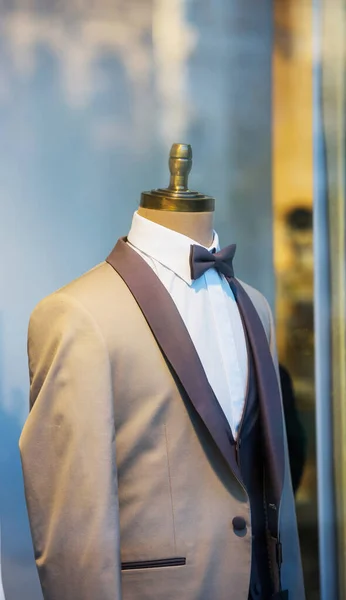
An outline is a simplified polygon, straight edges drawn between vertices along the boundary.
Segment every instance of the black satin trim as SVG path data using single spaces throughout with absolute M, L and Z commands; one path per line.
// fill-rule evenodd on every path
M 136 561 L 126 562 L 122 563 L 121 568 L 123 570 L 143 569 L 158 568 L 180 566 L 186 565 L 186 557 L 177 557 L 175 558 L 160 559 L 152 560 Z

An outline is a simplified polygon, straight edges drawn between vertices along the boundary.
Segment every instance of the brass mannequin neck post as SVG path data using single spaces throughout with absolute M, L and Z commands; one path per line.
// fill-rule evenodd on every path
M 190 145 L 184 144 L 173 144 L 170 153 L 169 159 L 170 179 L 169 186 L 165 189 L 159 189 L 142 193 L 138 214 L 143 217 L 162 226 L 182 234 L 207 248 L 211 245 L 213 238 L 213 219 L 215 200 L 211 197 L 189 190 L 188 185 L 188 178 L 192 165 L 192 150 Z
M 190 145 L 177 144 L 173 144 L 170 153 L 169 159 L 170 183 L 168 189 L 175 193 L 188 192 L 188 177 L 192 167 L 192 149 Z
M 215 200 L 211 197 L 188 189 L 188 177 L 192 167 L 192 149 L 190 145 L 176 143 L 172 145 L 169 158 L 170 180 L 168 188 L 152 190 L 141 194 L 140 208 L 176 212 L 185 212 L 196 213 L 213 212 L 215 207 Z

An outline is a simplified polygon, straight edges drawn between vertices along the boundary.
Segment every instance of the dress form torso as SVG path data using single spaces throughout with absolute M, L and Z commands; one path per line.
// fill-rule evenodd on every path
M 204 246 L 209 247 L 213 240 L 213 212 L 176 212 L 151 209 L 140 207 L 137 211 L 139 215 L 164 227 L 171 229 L 186 236 Z

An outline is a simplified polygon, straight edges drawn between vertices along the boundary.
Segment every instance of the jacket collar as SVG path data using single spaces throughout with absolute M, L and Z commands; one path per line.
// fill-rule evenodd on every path
M 154 272 L 140 256 L 126 242 L 126 238 L 121 238 L 106 260 L 122 278 L 136 300 L 166 360 L 173 370 L 191 402 L 239 483 L 244 487 L 234 451 L 234 440 L 230 427 L 209 383 L 198 355 L 183 321 L 171 297 Z M 284 467 L 283 437 L 282 430 L 283 426 L 281 408 L 277 405 L 274 411 L 269 410 L 271 399 L 267 397 L 266 373 L 262 374 L 258 367 L 259 363 L 254 355 L 254 360 L 260 404 L 260 410 L 265 432 L 265 445 L 269 463 L 278 466 L 273 471 L 274 479 L 270 487 L 275 491 L 273 507 L 275 514 L 272 531 L 277 531 L 278 505 L 281 498 Z M 253 355 L 257 352 L 256 346 L 250 334 L 249 339 L 251 351 Z

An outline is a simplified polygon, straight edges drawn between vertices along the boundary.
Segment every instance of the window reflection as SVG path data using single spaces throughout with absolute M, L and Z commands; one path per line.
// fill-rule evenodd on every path
M 291 470 L 296 489 L 296 502 L 307 598 L 311 600 L 319 600 L 318 512 L 317 507 L 317 486 L 314 365 L 314 279 L 313 242 L 313 140 L 312 121 L 313 113 L 312 90 L 313 69 L 312 42 L 313 8 L 311 2 L 298 3 L 291 0 L 283 2 L 277 0 L 275 4 L 275 44 L 273 62 L 274 72 L 273 95 L 274 99 L 273 116 L 273 186 L 276 287 L 276 312 L 279 359 L 291 378 L 297 410 L 295 431 L 296 438 L 290 433 L 291 421 L 286 421 L 291 458 Z

